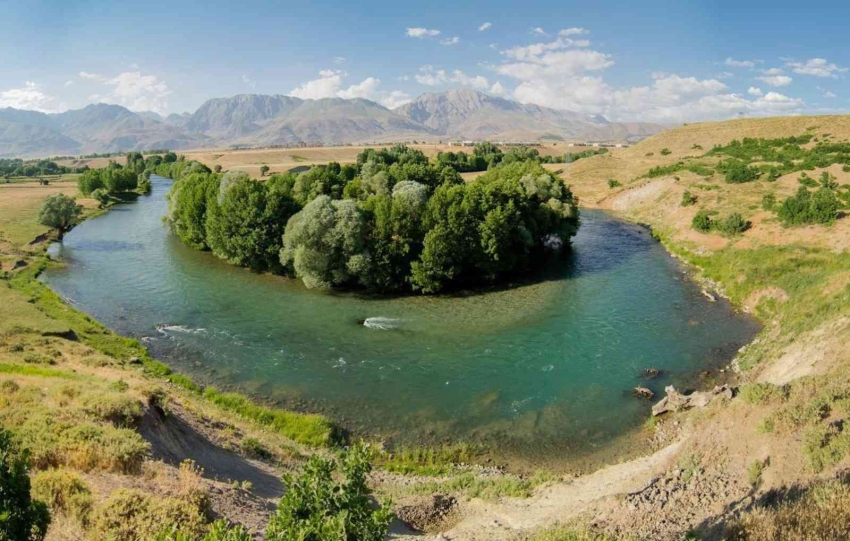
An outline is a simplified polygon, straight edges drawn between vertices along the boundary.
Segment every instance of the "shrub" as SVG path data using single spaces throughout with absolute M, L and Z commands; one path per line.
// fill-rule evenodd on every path
M 802 185 L 809 188 L 814 188 L 819 186 L 819 183 L 815 180 L 808 176 L 806 172 L 803 172 L 799 178 L 798 177 L 798 182 Z
M 703 147 L 699 144 L 694 144 L 693 146 L 692 144 L 691 150 L 703 150 Z
M 692 220 L 692 227 L 696 230 L 705 233 L 709 232 L 712 229 L 713 225 L 709 212 L 704 209 L 697 212 L 697 213 Z
M 665 147 L 660 152 L 661 155 L 666 156 L 672 154 L 672 153 L 669 149 Z
M 770 193 L 764 195 L 762 199 L 762 209 L 769 211 L 773 211 L 776 206 L 776 198 L 775 194 Z
M 620 182 L 614 179 L 609 178 L 607 182 L 609 188 L 615 188 L 621 186 Z
M 750 404 L 763 404 L 775 401 L 780 400 L 786 396 L 786 389 L 767 383 L 756 383 L 741 386 L 739 390 L 739 396 L 746 402 Z
M 77 473 L 66 470 L 52 469 L 40 472 L 34 476 L 32 483 L 32 492 L 34 497 L 42 501 L 55 513 L 61 513 L 75 520 L 84 526 L 87 522 L 93 503 L 91 491 L 81 477 Z
M 850 455 L 850 433 L 844 432 L 843 427 L 837 423 L 832 423 L 825 425 L 818 425 L 811 428 L 805 433 L 803 451 L 808 460 L 810 468 L 815 472 L 821 472 L 827 467 L 835 464 Z
M 647 157 L 651 157 L 654 156 L 654 152 L 648 152 L 644 155 Z
M 845 172 L 850 172 L 850 164 L 846 164 L 842 166 L 842 171 Z
M 172 528 L 175 535 L 199 537 L 205 533 L 205 518 L 201 509 L 189 502 L 176 498 L 150 494 L 136 489 L 118 488 L 104 502 L 95 508 L 92 514 L 90 531 L 94 539 L 119 539 L 123 541 L 149 541 L 161 534 L 164 528 Z
M 31 500 L 31 486 L 26 464 L 26 456 L 16 455 L 12 443 L 10 433 L 0 428 L 0 539 L 12 541 L 39 541 L 43 539 L 50 521 L 50 515 L 46 505 L 41 502 Z
M 829 224 L 835 221 L 840 204 L 833 190 L 822 188 L 815 192 L 811 192 L 802 185 L 798 190 L 797 194 L 784 200 L 777 213 L 784 226 L 811 224 Z
M 252 458 L 258 458 L 268 460 L 273 457 L 272 453 L 257 439 L 250 437 L 245 437 L 241 443 L 241 449 L 246 455 Z
M 139 401 L 121 394 L 107 393 L 92 393 L 84 396 L 82 400 L 82 412 L 98 420 L 107 421 L 119 426 L 132 426 L 142 416 L 143 408 Z
M 726 235 L 733 235 L 741 233 L 748 229 L 749 224 L 740 213 L 732 213 L 724 218 L 714 222 L 714 228 Z
M 781 498 L 781 494 L 774 495 L 779 501 L 776 505 L 768 507 L 758 507 L 746 513 L 730 525 L 727 531 L 729 541 L 768 541 L 789 539 L 826 540 L 850 539 L 850 484 L 837 480 L 820 483 L 803 491 L 799 497 Z
M 392 516 L 387 501 L 378 509 L 373 509 L 369 498 L 370 492 L 365 481 L 371 469 L 368 448 L 364 445 L 351 446 L 336 462 L 313 455 L 299 478 L 284 476 L 287 489 L 269 523 L 266 536 L 269 541 L 299 541 L 303 540 L 332 541 L 347 539 L 362 541 L 384 541 Z M 338 482 L 333 478 L 337 469 L 341 470 L 342 478 Z
M 736 160 L 728 160 L 718 165 L 718 168 L 725 173 L 725 179 L 727 183 L 738 184 L 751 182 L 757 180 L 760 175 L 759 169 L 755 167 L 749 166 L 743 162 Z
M 100 208 L 105 207 L 109 202 L 111 198 L 107 191 L 103 188 L 99 188 L 93 191 L 92 191 L 90 195 L 92 199 L 98 201 Z
M 764 470 L 768 464 L 770 460 L 755 460 L 751 462 L 747 469 L 747 473 L 748 481 L 751 486 L 755 487 L 758 483 Z
M 685 190 L 682 196 L 680 206 L 685 207 L 694 205 L 697 201 L 697 197 L 690 192 L 689 190 Z

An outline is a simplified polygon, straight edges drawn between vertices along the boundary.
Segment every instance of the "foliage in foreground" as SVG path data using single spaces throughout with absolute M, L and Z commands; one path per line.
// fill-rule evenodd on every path
M 49 511 L 44 503 L 32 500 L 30 480 L 28 475 L 25 456 L 16 456 L 12 444 L 11 435 L 6 431 L 0 428 L 0 541 L 38 541 L 44 538 L 50 519 Z
M 820 483 L 807 489 L 800 495 L 788 495 L 784 498 L 777 494 L 779 503 L 771 506 L 761 507 L 747 513 L 729 527 L 728 536 L 729 541 L 776 541 L 789 539 L 826 540 L 850 539 L 850 484 L 839 480 L 834 480 Z
M 67 196 L 61 193 L 57 193 L 47 197 L 40 210 L 38 216 L 38 223 L 57 230 L 61 236 L 71 228 L 82 213 L 82 207 L 76 203 L 74 199 Z
M 312 457 L 298 478 L 284 476 L 287 490 L 270 520 L 266 536 L 269 541 L 384 541 L 392 516 L 387 501 L 377 510 L 371 505 L 366 479 L 371 469 L 368 447 L 362 444 L 350 447 L 337 461 L 316 456 Z M 341 474 L 341 480 L 335 480 L 334 475 L 338 469 Z

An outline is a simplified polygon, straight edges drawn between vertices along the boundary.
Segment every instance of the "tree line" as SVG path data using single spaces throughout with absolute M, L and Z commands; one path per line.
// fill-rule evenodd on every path
M 359 154 L 355 164 L 318 166 L 300 174 L 273 174 L 261 183 L 240 171 L 214 172 L 204 165 L 181 157 L 167 160 L 160 156 L 143 157 L 144 170 L 174 179 L 166 219 L 177 236 L 193 248 L 208 250 L 228 262 L 256 270 L 295 276 L 311 288 L 357 288 L 380 292 L 416 291 L 433 293 L 453 288 L 493 283 L 534 267 L 541 257 L 566 250 L 579 225 L 577 201 L 569 189 L 541 166 L 539 159 L 506 159 L 513 151 L 502 154 L 494 145 L 479 145 L 472 154 L 488 163 L 488 172 L 466 184 L 449 159 L 430 161 L 422 152 L 399 144 L 391 148 L 368 149 Z
M 73 168 L 57 164 L 55 161 L 43 159 L 39 160 L 25 161 L 18 158 L 0 159 L 0 176 L 5 178 L 18 177 L 30 177 L 59 175 L 73 173 L 81 173 L 89 169 L 87 165 L 81 168 Z

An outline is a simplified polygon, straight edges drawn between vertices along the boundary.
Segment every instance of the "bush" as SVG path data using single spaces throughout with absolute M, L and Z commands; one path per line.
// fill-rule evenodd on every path
M 362 541 L 384 541 L 392 516 L 389 510 L 389 502 L 384 502 L 381 508 L 375 510 L 371 504 L 366 479 L 371 469 L 368 448 L 364 445 L 351 446 L 336 462 L 313 455 L 299 478 L 284 476 L 287 489 L 269 523 L 266 536 L 269 541 L 300 541 L 304 540 L 323 541 L 355 540 Z M 341 480 L 336 481 L 333 474 L 341 469 Z
M 683 193 L 681 201 L 680 206 L 685 207 L 694 205 L 697 201 L 697 197 L 687 190 Z
M 836 219 L 840 204 L 833 190 L 822 188 L 815 192 L 811 192 L 802 185 L 798 190 L 797 194 L 784 200 L 777 213 L 784 226 L 812 224 L 830 224 Z
M 660 152 L 661 155 L 666 156 L 672 154 L 672 153 L 669 149 L 665 147 Z
M 755 460 L 748 465 L 747 471 L 748 481 L 751 486 L 755 487 L 758 483 L 764 470 L 768 464 L 768 460 L 763 461 L 759 460 Z
M 98 201 L 100 208 L 104 207 L 110 202 L 111 198 L 106 190 L 102 188 L 95 189 L 97 190 L 92 191 L 90 195 L 92 199 Z
M 54 469 L 40 472 L 34 476 L 32 484 L 32 492 L 34 497 L 46 503 L 53 513 L 61 513 L 77 521 L 82 525 L 86 525 L 93 505 L 92 495 L 87 485 L 77 473 L 66 470 Z
M 751 182 L 757 180 L 761 173 L 759 169 L 755 167 L 749 166 L 743 162 L 736 160 L 728 160 L 718 165 L 718 168 L 725 173 L 725 179 L 727 183 L 738 184 Z
M 692 227 L 696 230 L 705 233 L 709 232 L 712 229 L 713 225 L 710 215 L 708 211 L 703 209 L 703 210 L 698 211 L 692 220 Z
M 203 537 L 195 537 L 181 532 L 178 525 L 170 525 L 153 540 L 155 541 L 253 541 L 253 538 L 247 530 L 240 525 L 231 526 L 226 520 L 221 519 L 210 524 L 209 529 Z
M 764 210 L 771 211 L 775 210 L 776 206 L 776 196 L 771 193 L 764 195 L 762 199 L 762 207 Z
M 767 383 L 756 383 L 741 386 L 739 390 L 739 396 L 746 402 L 750 404 L 764 404 L 778 400 L 780 400 L 786 396 L 786 389 Z
M 618 181 L 614 179 L 609 178 L 607 182 L 609 188 L 613 188 L 620 187 L 622 184 Z
M 757 508 L 744 514 L 741 518 L 731 524 L 727 532 L 729 541 L 769 541 L 790 539 L 824 540 L 850 539 L 850 485 L 839 480 L 818 483 L 812 487 L 806 488 L 799 497 L 782 498 L 780 493 L 773 496 L 780 501 L 773 506 Z
M 257 439 L 250 437 L 245 437 L 241 443 L 241 449 L 246 455 L 252 458 L 257 458 L 267 460 L 273 458 L 272 453 Z
M 727 235 L 733 235 L 741 233 L 748 229 L 749 224 L 740 213 L 732 213 L 724 218 L 714 222 L 713 226 L 720 232 Z
M 149 541 L 161 534 L 164 528 L 172 528 L 175 535 L 198 537 L 203 536 L 205 529 L 205 517 L 203 511 L 192 503 L 176 498 L 150 494 L 136 489 L 118 488 L 103 503 L 96 507 L 91 516 L 91 534 L 94 539 L 119 539 L 123 541 Z
M 50 521 L 50 514 L 44 502 L 34 501 L 31 496 L 31 486 L 26 464 L 26 456 L 15 455 L 10 433 L 0 428 L 0 539 L 12 541 L 39 541 L 44 538 Z

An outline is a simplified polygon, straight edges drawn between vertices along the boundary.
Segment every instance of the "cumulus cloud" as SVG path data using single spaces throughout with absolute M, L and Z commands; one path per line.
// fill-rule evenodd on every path
M 591 114 L 601 114 L 614 121 L 641 120 L 663 122 L 677 122 L 729 118 L 742 112 L 753 116 L 798 113 L 806 106 L 803 101 L 774 92 L 756 95 L 754 87 L 749 96 L 734 93 L 718 78 L 702 78 L 659 72 L 653 73 L 651 85 L 617 88 L 604 81 L 604 71 L 616 63 L 612 55 L 591 48 L 588 41 L 569 38 L 579 32 L 561 32 L 556 40 L 512 48 L 502 51 L 504 61 L 491 67 L 497 74 L 515 79 L 518 83 L 511 97 L 519 101 Z M 731 59 L 726 65 L 753 67 L 757 62 Z
M 776 75 L 772 76 L 763 76 L 757 77 L 757 79 L 772 87 L 780 87 L 789 85 L 793 80 L 791 77 L 784 75 Z
M 143 75 L 138 71 L 121 73 L 111 78 L 100 74 L 81 71 L 78 75 L 82 78 L 92 80 L 101 85 L 112 87 L 106 93 L 95 93 L 89 97 L 89 101 L 118 104 L 136 111 L 153 111 L 159 113 L 165 112 L 168 107 L 167 98 L 172 92 L 166 83 L 153 75 Z
M 0 90 L 0 108 L 10 107 L 12 108 L 38 111 L 43 112 L 52 112 L 56 111 L 56 98 L 48 95 L 42 90 L 42 86 L 35 82 L 27 81 L 23 87 Z
M 825 58 L 813 58 L 802 62 L 787 61 L 786 65 L 795 73 L 820 77 L 827 77 L 836 78 L 839 73 L 847 72 L 849 68 L 842 68 L 833 63 L 828 62 Z
M 436 29 L 430 29 L 418 27 L 415 27 L 406 29 L 406 34 L 408 37 L 419 38 L 433 37 L 439 35 L 440 31 Z
M 731 57 L 727 57 L 727 58 L 724 62 L 725 66 L 740 68 L 752 68 L 756 66 L 756 62 L 751 60 L 737 60 Z
M 836 94 L 830 91 L 826 91 L 823 93 L 823 97 L 831 99 L 832 98 L 836 98 L 837 96 Z
M 766 69 L 760 70 L 763 74 L 771 76 L 782 75 L 784 74 L 784 70 L 780 68 L 768 68 L 770 69 Z
M 251 88 L 255 88 L 256 84 L 247 74 L 243 74 L 241 78 L 244 84 L 245 84 L 251 87 Z
M 497 81 L 497 82 L 493 84 L 490 88 L 489 92 L 496 96 L 504 96 L 508 93 L 501 83 Z
M 460 42 L 460 38 L 456 36 L 453 37 L 444 39 L 439 42 L 443 45 L 454 45 Z
M 574 35 L 580 35 L 589 34 L 589 31 L 587 29 L 578 27 L 573 27 L 569 28 L 560 30 L 558 34 L 563 37 L 568 37 Z
M 762 96 L 763 94 L 762 90 L 760 88 L 756 87 L 749 87 L 748 91 L 747 91 L 749 95 L 754 96 Z
M 450 73 L 442 69 L 437 69 L 430 65 L 426 65 L 421 67 L 415 77 L 416 81 L 427 86 L 441 86 L 453 84 L 481 89 L 485 89 L 489 87 L 489 81 L 484 76 L 469 76 L 460 70 L 455 70 Z
M 483 31 L 487 30 L 492 27 L 492 23 L 490 22 L 485 22 L 478 27 L 478 31 Z
M 303 99 L 342 98 L 346 99 L 361 98 L 378 102 L 389 108 L 394 108 L 411 101 L 409 95 L 400 91 L 385 91 L 380 88 L 381 82 L 378 78 L 368 77 L 359 83 L 343 88 L 342 80 L 349 74 L 339 70 L 321 70 L 319 74 L 319 78 L 306 82 L 292 90 L 289 95 Z
M 530 32 L 534 34 L 543 35 L 547 35 L 545 31 L 540 27 L 534 27 Z

